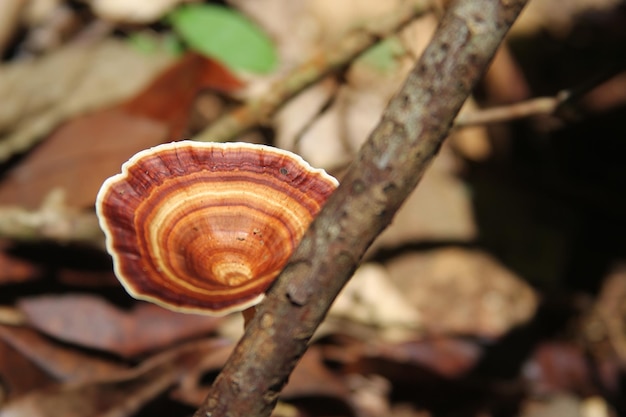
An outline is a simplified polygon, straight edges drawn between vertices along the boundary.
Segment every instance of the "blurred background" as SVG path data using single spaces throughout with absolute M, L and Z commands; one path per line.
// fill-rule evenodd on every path
M 0 416 L 185 416 L 197 408 L 243 330 L 239 314 L 220 318 L 176 313 L 131 298 L 117 281 L 93 208 L 99 186 L 136 152 L 166 142 L 184 139 L 263 143 L 289 150 L 339 179 L 429 41 L 447 4 L 441 1 L 305 0 L 235 0 L 218 2 L 170 0 L 3 0 L 0 4 L 0 374 Z M 619 0 L 531 0 L 463 110 L 438 157 L 391 225 L 375 242 L 352 280 L 340 295 L 283 392 L 275 416 L 573 416 L 596 417 L 624 415 L 623 377 L 626 360 L 626 56 L 626 4 Z

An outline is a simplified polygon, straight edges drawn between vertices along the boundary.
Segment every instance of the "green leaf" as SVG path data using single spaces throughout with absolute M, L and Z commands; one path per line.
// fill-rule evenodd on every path
M 170 15 L 169 20 L 180 37 L 193 49 L 205 55 L 220 61 L 235 70 L 240 70 L 258 73 L 266 73 L 275 68 L 277 61 L 277 54 L 271 39 L 252 22 L 234 10 L 220 6 L 205 4 L 191 4 L 177 9 Z
M 384 40 L 371 48 L 360 57 L 361 62 L 362 62 L 381 73 L 390 73 L 396 69 L 398 62 L 398 57 L 403 55 L 406 52 L 400 40 L 396 37 L 391 37 L 385 40 Z

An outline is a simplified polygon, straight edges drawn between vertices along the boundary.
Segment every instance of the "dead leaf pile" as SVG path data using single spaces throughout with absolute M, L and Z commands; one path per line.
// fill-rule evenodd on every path
M 615 63 L 597 51 L 617 51 L 626 39 L 623 7 L 614 1 L 576 1 L 566 6 L 553 0 L 532 4 L 496 57 L 481 86 L 462 111 L 469 114 L 570 88 L 575 99 L 551 114 L 454 130 L 436 160 L 340 294 L 283 391 L 275 416 L 359 416 L 370 417 L 559 415 L 610 416 L 626 412 L 622 385 L 626 363 L 626 285 L 624 267 L 625 229 L 623 111 L 626 106 L 623 72 L 584 93 L 573 88 L 594 78 L 596 61 L 612 69 Z M 96 416 L 111 417 L 192 415 L 242 334 L 242 319 L 236 315 L 220 318 L 177 313 L 129 298 L 114 276 L 93 209 L 96 193 L 104 179 L 120 171 L 121 164 L 138 151 L 168 141 L 191 138 L 229 113 L 242 118 L 248 105 L 300 64 L 331 51 L 351 33 L 376 30 L 377 23 L 404 2 L 232 0 L 225 3 L 258 24 L 276 44 L 280 63 L 272 75 L 236 74 L 217 61 L 190 51 L 177 55 L 162 47 L 170 36 L 166 15 L 184 1 L 30 1 L 8 0 L 0 6 L 0 96 L 0 164 L 0 417 Z M 337 71 L 321 71 L 317 81 L 280 105 L 277 112 L 233 140 L 268 143 L 298 153 L 314 166 L 326 169 L 340 179 L 434 32 L 443 2 L 432 2 L 429 11 Z M 161 46 L 151 53 L 141 52 L 127 40 L 140 31 Z

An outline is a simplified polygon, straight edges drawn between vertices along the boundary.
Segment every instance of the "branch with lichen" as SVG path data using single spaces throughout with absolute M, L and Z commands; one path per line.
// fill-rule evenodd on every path
M 380 17 L 377 21 L 369 23 L 347 35 L 344 39 L 333 48 L 313 56 L 276 82 L 261 96 L 252 99 L 243 105 L 222 116 L 203 131 L 194 137 L 193 141 L 222 142 L 231 140 L 246 131 L 254 127 L 267 122 L 276 112 L 283 105 L 291 98 L 329 74 L 333 73 L 347 66 L 357 57 L 380 41 L 399 31 L 419 16 L 430 10 L 430 1 L 424 0 L 410 0 L 401 3 L 400 7 L 389 15 Z
M 352 163 L 341 183 L 310 227 L 287 265 L 260 305 L 255 315 L 195 417 L 247 416 L 264 417 L 270 414 L 287 379 L 306 349 L 309 341 L 339 292 L 348 281 L 369 245 L 391 221 L 395 213 L 414 188 L 437 153 L 460 108 L 487 67 L 501 41 L 526 2 L 522 0 L 458 0 L 451 3 L 433 39 L 396 96 L 392 99 L 379 124 Z

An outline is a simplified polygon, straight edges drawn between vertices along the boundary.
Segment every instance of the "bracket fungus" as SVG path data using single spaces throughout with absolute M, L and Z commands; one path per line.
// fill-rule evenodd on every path
M 98 193 L 96 207 L 101 227 L 106 234 L 107 249 L 112 256 L 116 275 L 127 291 L 136 298 L 153 302 L 173 310 L 218 315 L 244 310 L 260 302 L 266 290 L 281 271 L 311 222 L 338 184 L 337 180 L 320 169 L 314 169 L 299 156 L 273 147 L 243 143 L 209 143 L 182 141 L 161 145 L 139 152 L 122 166 L 122 172 L 106 180 Z

